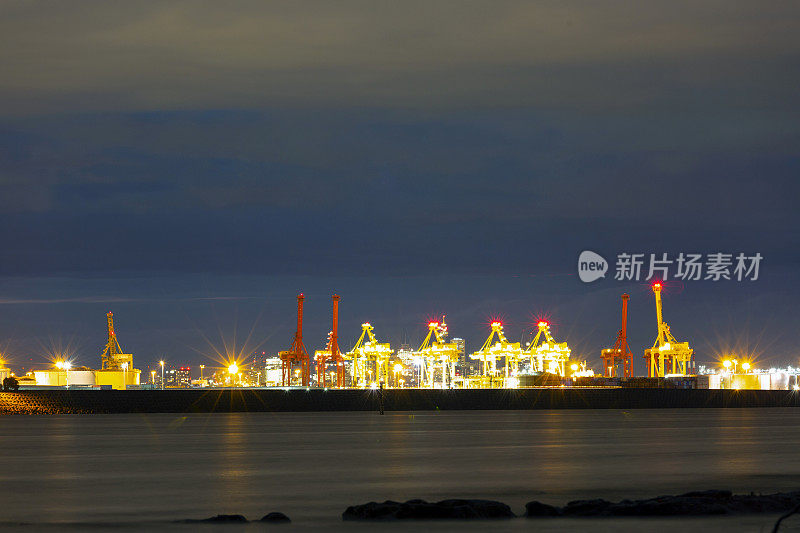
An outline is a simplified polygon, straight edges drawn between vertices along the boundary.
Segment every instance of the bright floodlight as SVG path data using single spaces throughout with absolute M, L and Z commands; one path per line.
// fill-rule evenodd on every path
M 750 365 L 748 362 L 746 362 L 742 364 L 742 369 L 746 371 L 750 369 L 751 366 Z
M 577 371 L 579 367 L 578 366 L 577 364 L 572 364 L 570 367 L 573 372 Z
M 723 361 L 723 366 L 727 369 L 731 367 L 732 363 L 729 359 L 727 359 Z
M 63 369 L 64 365 L 64 364 L 61 360 L 55 362 L 55 367 L 59 369 Z
M 236 363 L 234 362 L 228 366 L 228 371 L 229 373 L 234 375 L 238 373 L 239 369 Z
M 403 371 L 403 365 L 399 363 L 396 363 L 394 366 L 394 371 L 395 373 L 399 373 Z
M 71 363 L 68 361 L 64 361 L 66 362 L 63 362 L 62 366 L 64 370 L 69 370 L 71 367 Z

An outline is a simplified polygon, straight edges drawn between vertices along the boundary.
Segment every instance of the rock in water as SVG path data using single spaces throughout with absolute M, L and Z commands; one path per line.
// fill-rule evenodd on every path
M 536 501 L 526 503 L 526 517 L 552 517 L 559 516 L 561 513 L 559 509 L 553 506 Z
M 248 523 L 247 518 L 242 515 L 235 515 L 222 514 L 212 517 L 204 519 L 190 519 L 178 521 L 180 523 Z
M 281 523 L 290 523 L 291 521 L 289 517 L 283 513 L 279 512 L 271 512 L 261 518 L 260 522 Z
M 692 491 L 684 494 L 663 496 L 641 500 L 623 500 L 619 502 L 612 502 L 602 499 L 573 501 L 561 508 L 552 507 L 533 501 L 526 504 L 526 516 L 531 517 L 559 516 L 580 517 L 619 516 L 694 516 L 772 512 L 780 512 L 785 511 L 800 503 L 800 491 L 765 495 L 735 495 L 726 490 Z
M 506 519 L 515 517 L 509 506 L 501 502 L 485 500 L 448 499 L 437 502 L 428 502 L 424 500 L 414 499 L 403 503 L 392 501 L 386 501 L 382 503 L 372 502 L 365 504 L 348 507 L 342 516 L 343 520 L 438 520 L 443 519 L 462 520 Z

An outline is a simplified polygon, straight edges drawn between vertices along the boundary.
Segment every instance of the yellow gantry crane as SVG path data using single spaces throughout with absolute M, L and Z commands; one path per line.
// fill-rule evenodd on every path
M 494 378 L 499 377 L 499 370 L 497 366 L 497 360 L 503 357 L 505 366 L 504 373 L 504 378 L 514 377 L 517 375 L 519 362 L 522 357 L 523 352 L 519 343 L 510 343 L 506 338 L 503 331 L 503 327 L 501 322 L 497 321 L 491 323 L 491 332 L 481 349 L 470 355 L 470 359 L 480 360 L 482 363 L 481 374 L 484 379 L 488 378 L 487 386 L 493 386 Z M 493 343 L 496 337 L 497 341 Z
M 101 356 L 101 370 L 119 370 L 123 368 L 133 370 L 132 354 L 125 354 L 118 342 L 114 326 L 113 313 L 109 311 L 107 314 L 107 321 L 108 339 L 107 344 Z
M 433 321 L 428 324 L 428 333 L 419 349 L 413 355 L 421 359 L 421 370 L 420 385 L 429 388 L 435 388 L 437 369 L 440 377 L 441 388 L 447 388 L 452 386 L 455 378 L 455 365 L 458 360 L 459 350 L 458 345 L 454 343 L 447 343 L 446 338 L 448 333 L 447 326 L 443 318 L 441 323 Z
M 373 328 L 370 323 L 363 323 L 362 328 L 362 333 L 352 350 L 343 356 L 346 361 L 352 361 L 352 386 L 364 388 L 373 384 L 382 382 L 388 386 L 389 378 L 391 357 L 394 352 L 391 348 L 389 343 L 379 343 L 373 332 Z
M 688 342 L 678 342 L 671 333 L 669 325 L 663 321 L 661 296 L 662 282 L 656 282 L 651 286 L 655 296 L 658 328 L 658 335 L 652 348 L 645 350 L 645 358 L 648 368 L 648 377 L 664 377 L 668 374 L 687 375 L 691 369 L 693 351 L 689 346 Z
M 536 335 L 524 352 L 530 361 L 531 370 L 535 372 L 546 372 L 562 376 L 566 376 L 566 365 L 570 357 L 571 351 L 566 342 L 557 343 L 552 336 L 550 329 L 550 324 L 546 321 L 541 321 L 537 323 L 538 331 Z

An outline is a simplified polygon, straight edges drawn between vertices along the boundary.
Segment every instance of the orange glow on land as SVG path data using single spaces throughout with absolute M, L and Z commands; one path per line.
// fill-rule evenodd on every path
M 76 359 L 77 349 L 77 345 L 74 339 L 65 340 L 61 338 L 49 338 L 48 342 L 40 342 L 42 351 L 41 352 L 42 357 L 50 362 L 54 367 L 59 368 L 56 364 L 61 363 L 60 369 L 63 369 L 64 363 L 69 362 L 71 368 L 72 362 Z
M 718 326 L 711 332 L 716 339 L 710 347 L 710 354 L 718 365 L 723 365 L 724 359 L 737 360 L 743 364 L 748 362 L 750 369 L 769 368 L 778 365 L 772 349 L 777 341 L 769 332 L 765 324 L 761 323 L 755 326 L 748 320 L 744 322 L 731 318 L 728 324 Z
M 56 369 L 63 370 L 70 370 L 72 366 L 71 362 L 64 360 L 57 360 L 54 365 Z
M 260 316 L 253 321 L 243 343 L 238 333 L 238 324 L 234 322 L 232 334 L 226 335 L 222 326 L 218 326 L 219 338 L 213 339 L 205 335 L 201 330 L 196 329 L 207 345 L 207 349 L 191 348 L 196 352 L 204 357 L 209 361 L 214 361 L 216 368 L 230 375 L 235 375 L 244 371 L 250 358 L 258 353 L 264 354 L 262 347 L 268 337 L 260 339 L 254 339 Z M 235 367 L 236 372 L 232 372 Z

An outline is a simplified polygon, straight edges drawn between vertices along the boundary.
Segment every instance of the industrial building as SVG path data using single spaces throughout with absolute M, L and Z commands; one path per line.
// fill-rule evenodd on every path
M 90 387 L 122 389 L 132 386 L 139 387 L 141 371 L 133 367 L 133 355 L 124 353 L 117 339 L 112 312 L 107 312 L 107 320 L 108 339 L 104 350 L 101 355 L 101 369 L 95 370 L 85 367 L 73 368 L 70 362 L 62 359 L 57 360 L 52 369 L 32 372 L 36 386 L 59 387 Z

